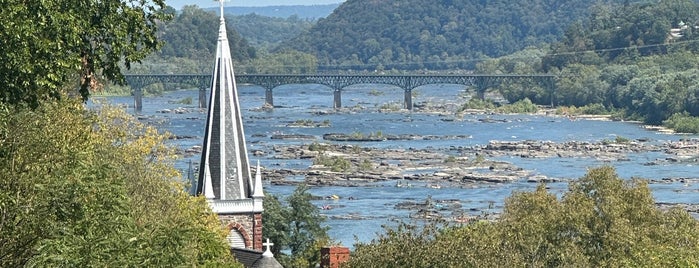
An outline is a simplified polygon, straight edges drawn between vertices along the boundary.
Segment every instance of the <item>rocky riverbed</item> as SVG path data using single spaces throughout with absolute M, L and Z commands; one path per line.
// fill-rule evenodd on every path
M 265 169 L 264 177 L 271 180 L 272 184 L 297 184 L 299 180 L 288 180 L 287 178 L 305 177 L 304 183 L 320 187 L 327 186 L 355 187 L 369 185 L 383 181 L 392 181 L 396 187 L 428 187 L 437 189 L 445 187 L 472 188 L 518 181 L 524 181 L 532 183 L 545 183 L 567 181 L 575 178 L 551 178 L 519 167 L 508 162 L 491 160 L 503 156 L 511 156 L 527 158 L 591 158 L 605 162 L 628 161 L 629 154 L 648 152 L 660 152 L 667 156 L 644 164 L 655 165 L 672 163 L 679 164 L 696 164 L 699 160 L 699 140 L 693 139 L 660 143 L 647 140 L 632 140 L 617 139 L 612 141 L 607 140 L 598 142 L 570 141 L 559 143 L 548 141 L 492 141 L 485 146 L 459 147 L 443 149 L 380 149 L 355 145 L 320 142 L 314 141 L 307 145 L 276 145 L 267 152 L 259 152 L 272 155 L 276 159 L 285 159 L 290 160 L 309 159 L 314 163 L 306 169 Z M 442 219 L 458 222 L 463 222 L 476 219 L 490 219 L 497 218 L 497 213 L 482 211 L 475 213 L 469 209 L 464 210 L 458 200 L 438 200 L 429 198 L 424 201 L 405 201 L 396 205 L 395 209 L 410 210 L 412 218 L 431 219 Z M 690 178 L 666 178 L 648 181 L 652 184 L 679 183 L 699 183 L 699 176 Z M 697 204 L 658 204 L 663 209 L 678 205 L 698 217 Z M 413 139 L 446 139 L 454 137 L 420 137 L 412 135 Z M 340 169 L 336 167 L 336 163 L 344 163 Z M 327 137 L 338 137 L 336 133 Z M 325 161 L 320 159 L 335 159 L 332 161 Z M 370 140 L 378 140 L 375 136 Z
M 296 141 L 285 144 L 260 142 L 250 153 L 255 156 L 281 160 L 308 160 L 311 164 L 306 168 L 291 169 L 280 166 L 269 166 L 263 169 L 263 177 L 275 185 L 290 185 L 302 183 L 318 186 L 354 187 L 375 185 L 380 181 L 397 187 L 462 188 L 472 188 L 516 182 L 540 183 L 564 182 L 574 178 L 549 177 L 534 171 L 525 169 L 509 162 L 496 160 L 508 157 L 546 159 L 552 158 L 587 159 L 610 163 L 629 161 L 630 155 L 655 151 L 662 156 L 642 164 L 648 166 L 682 164 L 696 165 L 699 160 L 699 139 L 686 139 L 672 142 L 618 137 L 597 141 L 570 141 L 558 142 L 543 140 L 493 140 L 485 144 L 470 146 L 453 146 L 446 148 L 385 148 L 371 145 L 395 141 L 420 141 L 469 140 L 470 135 L 432 135 L 376 133 L 340 133 L 329 131 L 322 135 L 272 133 L 272 134 L 253 133 L 252 137 L 258 140 L 281 140 Z M 395 209 L 411 211 L 411 218 L 441 218 L 459 222 L 472 220 L 474 212 L 463 208 L 458 200 L 428 198 L 424 201 L 404 201 L 395 205 Z M 417 106 L 418 112 L 438 114 L 442 121 L 448 122 L 473 119 L 464 119 L 464 114 L 490 115 L 485 111 L 467 110 L 458 115 L 452 111 L 455 106 L 424 106 Z M 283 123 L 288 127 L 305 128 L 328 128 L 332 121 L 295 120 Z M 680 183 L 699 183 L 699 177 L 679 178 L 668 177 L 649 181 L 653 184 Z M 474 119 L 483 124 L 512 123 L 508 119 L 486 117 Z M 662 208 L 680 205 L 696 215 L 698 204 L 658 204 Z M 183 155 L 197 155 L 202 150 L 198 145 L 181 150 Z M 367 112 L 355 107 L 321 114 Z M 192 112 L 185 109 L 161 110 L 158 114 L 173 113 L 178 114 Z M 552 120 L 581 120 L 577 118 L 550 116 Z M 478 217 L 496 217 L 496 213 L 481 212 Z M 181 135 L 173 139 L 193 139 L 197 137 Z M 606 118 L 584 118 L 582 120 L 603 120 Z M 144 119 L 157 122 L 157 118 Z M 551 115 L 550 111 L 541 113 Z
M 513 156 L 527 158 L 591 158 L 606 162 L 627 161 L 630 154 L 646 152 L 662 152 L 667 156 L 647 163 L 645 165 L 655 165 L 663 163 L 699 163 L 699 139 L 690 139 L 673 142 L 658 143 L 646 140 L 631 140 L 618 139 L 610 141 L 591 142 L 585 141 L 570 141 L 559 143 L 548 141 L 492 141 L 485 146 L 457 147 L 442 149 L 381 149 L 356 145 L 319 142 L 313 141 L 306 145 L 275 145 L 267 151 L 256 151 L 258 155 L 272 155 L 276 159 L 308 159 L 315 163 L 306 169 L 296 170 L 271 168 L 265 178 L 271 178 L 273 183 L 281 184 L 290 183 L 284 179 L 291 175 L 295 176 L 302 175 L 306 177 L 306 183 L 320 185 L 356 186 L 364 183 L 388 180 L 429 182 L 434 187 L 467 187 L 475 183 L 505 183 L 517 180 L 525 180 L 529 182 L 555 182 L 566 178 L 549 178 L 521 168 L 507 162 L 491 160 L 503 156 Z M 446 139 L 455 137 L 421 137 L 411 134 L 410 139 Z M 325 135 L 333 139 L 347 136 L 336 134 Z M 376 141 L 378 137 L 371 137 L 367 140 Z

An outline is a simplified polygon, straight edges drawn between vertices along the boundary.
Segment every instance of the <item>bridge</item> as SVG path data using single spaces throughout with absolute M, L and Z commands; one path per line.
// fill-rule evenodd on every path
M 273 91 L 277 86 L 292 84 L 318 84 L 327 86 L 334 91 L 333 108 L 342 108 L 341 99 L 342 90 L 348 86 L 360 84 L 383 84 L 397 86 L 404 90 L 404 108 L 411 110 L 413 106 L 412 99 L 412 90 L 420 86 L 435 84 L 456 84 L 474 87 L 478 96 L 483 96 L 488 88 L 505 82 L 524 81 L 534 82 L 551 91 L 555 90 L 556 75 L 540 74 L 521 75 L 513 74 L 491 75 L 486 74 L 442 75 L 419 74 L 413 75 L 382 75 L 315 74 L 237 74 L 235 78 L 238 84 L 247 84 L 258 85 L 265 89 L 265 103 L 273 106 Z M 171 83 L 191 85 L 199 89 L 199 107 L 203 108 L 207 106 L 206 90 L 211 87 L 211 74 L 135 74 L 125 76 L 128 85 L 132 87 L 135 101 L 134 106 L 136 110 L 140 111 L 142 107 L 142 89 L 146 86 L 159 83 Z

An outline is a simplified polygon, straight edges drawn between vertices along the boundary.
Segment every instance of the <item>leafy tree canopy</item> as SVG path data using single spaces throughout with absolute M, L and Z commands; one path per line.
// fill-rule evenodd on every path
M 327 233 L 328 228 L 321 225 L 325 219 L 320 214 L 318 207 L 311 203 L 312 197 L 306 185 L 299 185 L 291 195 L 287 197 L 284 205 L 275 195 L 266 195 L 264 201 L 265 210 L 263 214 L 263 232 L 267 238 L 274 242 L 272 250 L 277 260 L 286 267 L 316 267 L 320 262 L 320 248 L 330 245 L 331 241 Z
M 130 69 L 132 63 L 138 62 L 151 52 L 158 48 L 157 23 L 170 17 L 162 11 L 165 5 L 163 0 L 143 1 L 124 1 L 118 0 L 88 1 L 84 0 L 64 1 L 49 0 L 45 1 L 30 1 L 8 0 L 2 2 L 0 13 L 0 64 L 0 85 L 4 86 L 0 93 L 0 101 L 8 103 L 26 103 L 36 108 L 42 100 L 61 97 L 66 88 L 77 86 L 66 82 L 79 81 L 79 94 L 85 100 L 90 94 L 90 89 L 97 88 L 100 78 L 123 83 L 122 68 Z
M 170 267 L 217 265 L 225 267 L 238 265 L 232 260 L 220 223 L 203 198 L 188 195 L 179 181 L 181 176 L 174 167 L 174 149 L 164 146 L 167 136 L 158 134 L 154 128 L 144 126 L 122 110 L 107 106 L 96 112 L 87 111 L 79 101 L 68 98 L 62 100 L 42 103 L 36 110 L 18 109 L 0 103 L 0 185 L 4 186 L 0 194 L 0 267 L 37 266 L 42 267 Z
M 659 210 L 645 181 L 636 179 L 630 180 L 619 179 L 612 167 L 602 167 L 589 170 L 585 176 L 570 184 L 569 190 L 560 197 L 547 191 L 544 185 L 540 185 L 534 192 L 517 192 L 507 199 L 500 219 L 493 222 L 481 221 L 438 229 L 435 224 L 420 228 L 405 224 L 389 230 L 371 243 L 358 245 L 349 262 L 349 267 L 478 267 L 487 266 L 510 267 L 544 267 L 561 266 L 584 267 L 687 267 L 699 262 L 699 222 L 684 210 L 674 209 L 667 211 Z

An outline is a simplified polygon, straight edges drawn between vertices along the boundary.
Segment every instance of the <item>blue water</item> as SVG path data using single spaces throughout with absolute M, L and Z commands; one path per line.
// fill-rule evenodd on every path
M 274 89 L 275 110 L 269 111 L 258 110 L 264 103 L 264 89 L 251 86 L 240 86 L 240 97 L 248 150 L 261 150 L 268 153 L 258 161 L 265 167 L 273 169 L 287 168 L 304 169 L 311 164 L 305 160 L 275 160 L 271 147 L 276 144 L 309 144 L 315 140 L 290 141 L 269 139 L 272 134 L 302 134 L 315 136 L 317 142 L 323 142 L 322 135 L 328 133 L 367 133 L 433 135 L 437 136 L 462 135 L 469 138 L 355 143 L 362 146 L 380 148 L 426 148 L 443 149 L 486 145 L 490 140 L 547 140 L 556 142 L 571 141 L 598 141 L 622 136 L 631 139 L 645 138 L 658 143 L 696 136 L 672 135 L 649 131 L 634 123 L 568 119 L 544 116 L 518 115 L 466 115 L 462 117 L 451 115 L 421 114 L 408 112 L 380 113 L 377 108 L 386 103 L 402 105 L 403 91 L 391 86 L 363 85 L 349 87 L 342 94 L 343 107 L 365 107 L 360 111 L 332 112 L 332 90 L 324 86 L 310 85 L 288 85 Z M 513 183 L 485 184 L 469 188 L 444 187 L 440 189 L 433 189 L 417 183 L 411 188 L 395 188 L 396 182 L 384 182 L 362 187 L 312 187 L 310 193 L 319 196 L 340 195 L 341 200 L 320 200 L 315 202 L 319 207 L 327 205 L 335 208 L 321 211 L 326 215 L 331 237 L 349 247 L 356 241 L 368 242 L 386 225 L 391 226 L 399 220 L 407 220 L 411 211 L 394 209 L 395 204 L 405 201 L 423 202 L 429 195 L 434 199 L 458 199 L 465 210 L 476 214 L 501 209 L 505 198 L 515 191 L 527 191 L 535 188 L 537 184 L 521 181 Z M 548 177 L 567 179 L 582 177 L 590 166 L 613 165 L 622 178 L 638 177 L 658 180 L 664 178 L 699 178 L 699 169 L 696 165 L 674 164 L 647 166 L 642 164 L 667 157 L 658 151 L 627 156 L 631 161 L 602 162 L 586 158 L 548 158 L 544 159 L 505 157 L 499 159 Z M 194 90 L 167 93 L 163 96 L 144 98 L 141 118 L 163 130 L 178 135 L 193 136 L 197 138 L 177 140 L 174 145 L 185 149 L 201 144 L 206 112 L 191 106 L 172 103 L 188 97 L 193 98 L 195 104 L 198 93 Z M 699 184 L 669 183 L 655 183 L 650 185 L 657 201 L 673 203 L 699 203 Z M 464 87 L 451 85 L 421 87 L 415 90 L 414 103 L 454 101 L 463 97 Z M 328 120 L 332 123 L 330 128 L 293 128 L 286 125 L 299 119 Z M 266 193 L 287 196 L 295 187 L 265 184 Z M 133 104 L 132 97 L 108 97 L 110 102 L 116 104 Z M 553 183 L 548 185 L 551 192 L 562 193 L 567 189 L 567 183 Z M 180 107 L 191 108 L 193 112 L 181 114 L 157 112 L 166 109 L 174 109 Z M 178 161 L 178 168 L 185 170 L 189 159 L 197 163 L 200 157 L 196 155 Z M 496 123 L 484 123 L 478 119 L 494 119 Z M 378 96 L 371 91 L 383 92 Z M 258 160 L 251 155 L 252 162 Z

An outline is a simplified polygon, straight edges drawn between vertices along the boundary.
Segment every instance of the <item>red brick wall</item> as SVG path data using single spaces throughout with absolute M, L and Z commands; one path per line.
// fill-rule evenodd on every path
M 341 264 L 349 260 L 350 254 L 349 248 L 345 247 L 337 246 L 327 247 L 321 248 L 321 263 L 320 268 L 339 268 Z
M 254 216 L 249 214 L 229 215 L 220 215 L 218 216 L 223 226 L 225 226 L 229 231 L 234 229 L 239 231 L 245 240 L 245 244 L 246 248 L 261 251 L 263 251 L 262 243 L 263 239 L 262 230 L 262 217 L 261 213 L 255 213 Z
M 254 241 L 254 250 L 262 251 L 264 250 L 262 245 L 263 241 L 262 226 L 262 214 L 260 213 L 256 213 L 255 212 L 254 217 L 255 224 L 253 237 Z

